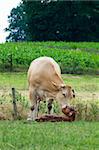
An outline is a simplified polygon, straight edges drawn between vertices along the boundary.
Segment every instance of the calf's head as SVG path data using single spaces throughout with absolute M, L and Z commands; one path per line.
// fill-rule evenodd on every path
M 62 107 L 62 112 L 69 117 L 71 121 L 74 121 L 75 120 L 75 116 L 77 112 L 74 110 L 74 108 L 67 106 L 63 108 Z

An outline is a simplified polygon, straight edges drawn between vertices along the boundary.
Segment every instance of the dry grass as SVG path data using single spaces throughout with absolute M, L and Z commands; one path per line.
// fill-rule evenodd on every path
M 72 85 L 75 90 L 76 94 L 76 99 L 69 102 L 72 106 L 74 106 L 78 113 L 77 114 L 76 120 L 99 120 L 99 80 L 99 76 L 92 76 L 84 75 L 86 76 L 74 75 L 63 75 L 63 78 L 66 84 L 68 84 Z M 27 82 L 26 73 L 1 73 L 0 76 L 0 99 L 0 116 L 2 120 L 2 118 L 9 119 L 13 119 L 13 113 L 12 100 L 11 87 L 15 87 L 18 92 L 16 95 L 17 99 L 17 105 L 18 109 L 19 119 L 26 119 L 27 115 L 28 111 L 29 113 L 29 108 L 28 91 L 28 87 Z M 46 111 L 46 104 L 42 103 L 40 106 L 40 113 L 45 113 Z M 55 113 L 58 114 L 60 113 L 59 107 L 57 103 L 54 103 L 54 108 L 53 108 Z

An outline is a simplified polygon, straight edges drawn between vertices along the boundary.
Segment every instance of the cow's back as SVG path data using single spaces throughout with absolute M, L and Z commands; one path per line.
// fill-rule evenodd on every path
M 59 84 L 63 83 L 62 79 L 61 78 L 61 71 L 59 66 L 52 58 L 48 57 L 41 57 L 39 58 L 38 58 L 33 61 L 32 62 L 29 68 L 28 72 L 28 76 L 29 84 L 42 86 L 43 87 L 48 88 L 53 86 L 52 83 L 53 82 L 57 84 Z

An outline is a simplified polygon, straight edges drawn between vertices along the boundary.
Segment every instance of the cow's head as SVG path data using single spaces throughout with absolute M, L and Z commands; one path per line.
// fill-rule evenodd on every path
M 57 99 L 61 99 L 59 100 L 62 108 L 62 112 L 66 115 L 68 115 L 69 118 L 70 116 L 73 120 L 75 117 L 75 110 L 70 107 L 66 106 L 68 105 L 67 102 L 69 100 L 73 98 L 75 98 L 75 94 L 74 89 L 71 88 L 73 87 L 66 85 L 61 85 L 59 89 L 59 92 L 57 96 Z
M 56 98 L 60 103 L 62 108 L 66 107 L 67 105 L 68 100 L 73 99 L 71 98 L 75 98 L 75 93 L 71 86 L 63 84 L 59 85 L 58 85 L 54 83 L 53 84 L 55 87 L 56 85 L 57 93 Z
M 71 88 L 73 87 L 63 84 L 59 85 L 57 88 L 58 90 L 57 94 L 57 98 L 60 102 L 64 103 L 62 105 L 64 104 L 68 102 L 66 101 L 75 97 L 75 94 L 74 89 Z
M 57 85 L 57 84 L 53 82 L 51 83 L 55 86 L 57 93 L 57 98 L 61 100 L 61 99 L 66 100 L 71 99 L 75 97 L 75 93 L 73 88 L 72 90 L 72 87 L 68 85 L 63 84 Z
M 72 90 L 72 87 L 68 85 L 63 84 L 57 85 L 56 83 L 52 82 L 53 86 L 54 85 L 57 92 L 56 94 L 56 98 L 60 104 L 62 108 L 62 112 L 66 115 L 69 114 L 68 117 L 69 115 L 73 116 L 74 115 L 75 117 L 75 111 L 72 110 L 71 112 L 71 108 L 68 114 L 67 111 L 68 109 L 69 111 L 69 107 L 67 110 L 68 103 L 67 105 L 68 101 L 69 100 L 73 98 L 75 98 L 75 93 L 73 88 Z
M 61 93 L 63 98 L 67 99 L 71 99 L 75 97 L 75 93 L 73 88 L 72 90 L 72 87 L 67 85 L 62 84 L 61 86 L 60 84 L 59 90 Z

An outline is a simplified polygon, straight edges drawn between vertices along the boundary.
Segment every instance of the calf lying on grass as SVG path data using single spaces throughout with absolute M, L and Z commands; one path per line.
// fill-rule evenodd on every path
M 51 107 L 53 100 L 57 100 L 61 107 L 64 114 L 66 114 L 67 102 L 67 100 L 72 98 L 76 96 L 75 95 L 74 91 L 71 86 L 65 85 L 61 77 L 61 71 L 59 66 L 52 58 L 48 57 L 41 57 L 39 58 L 38 58 L 33 61 L 32 62 L 29 68 L 28 73 L 29 91 L 29 96 L 31 104 L 31 112 L 28 118 L 28 120 L 34 120 L 37 118 L 38 114 L 38 109 L 40 101 L 45 100 L 49 101 L 48 102 L 48 112 L 50 115 L 50 113 L 52 106 Z
M 66 108 L 62 110 L 64 114 L 64 110 L 66 115 L 67 116 L 63 116 L 51 115 L 46 115 L 40 116 L 36 118 L 36 121 L 40 122 L 44 122 L 48 121 L 53 122 L 61 122 L 65 121 L 63 122 L 69 121 L 70 122 L 75 120 L 75 116 L 76 112 L 73 108 L 67 106 Z

